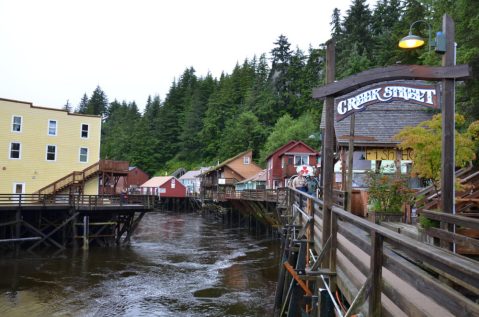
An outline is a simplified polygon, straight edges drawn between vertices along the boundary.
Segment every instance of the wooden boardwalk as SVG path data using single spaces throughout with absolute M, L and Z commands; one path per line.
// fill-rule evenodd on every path
M 447 249 L 420 242 L 411 238 L 352 214 L 337 206 L 333 206 L 330 216 L 330 234 L 323 239 L 325 215 L 327 211 L 322 200 L 304 194 L 293 189 L 289 189 L 287 219 L 283 232 L 283 263 L 276 296 L 275 316 L 349 316 L 361 314 L 367 316 L 479 316 L 479 262 L 469 258 L 453 253 Z M 447 219 L 440 218 L 444 221 L 460 223 L 452 216 L 447 214 Z M 429 212 L 428 217 L 439 217 L 434 213 Z
M 84 248 L 88 248 L 89 244 L 94 242 L 100 245 L 127 243 L 146 212 L 152 211 L 155 205 L 155 200 L 154 196 L 138 195 L 131 195 L 124 197 L 117 195 L 64 195 L 26 194 L 0 194 L 0 250 L 8 253 L 14 250 L 17 254 L 21 248 L 32 251 L 41 247 L 52 247 L 63 250 L 70 246 L 77 247 L 80 239 Z

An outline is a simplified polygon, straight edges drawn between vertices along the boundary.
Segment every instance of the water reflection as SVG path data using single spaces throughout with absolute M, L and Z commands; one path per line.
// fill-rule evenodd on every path
M 26 256 L 16 261 L 0 260 L 0 316 L 239 316 L 270 316 L 272 310 L 279 252 L 277 242 L 266 239 L 260 240 L 244 231 L 223 228 L 221 224 L 214 224 L 195 214 L 148 214 L 143 220 L 129 247 L 93 248 L 86 252 L 69 253 L 53 257 L 38 257 Z

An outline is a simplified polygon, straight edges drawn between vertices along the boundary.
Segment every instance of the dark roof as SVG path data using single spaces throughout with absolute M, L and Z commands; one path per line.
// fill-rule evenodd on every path
M 427 107 L 401 101 L 387 102 L 374 104 L 366 107 L 364 111 L 355 113 L 355 127 L 354 136 L 361 136 L 372 137 L 376 140 L 367 141 L 357 140 L 353 143 L 358 146 L 396 146 L 399 142 L 392 139 L 403 128 L 409 126 L 415 126 L 424 121 L 430 120 L 437 111 Z M 340 137 L 350 135 L 350 125 L 351 115 L 334 124 L 336 139 L 340 145 L 346 145 L 348 140 Z M 323 114 L 321 120 L 321 129 L 325 129 L 325 107 L 323 107 Z M 347 96 L 356 93 L 354 92 L 344 96 Z

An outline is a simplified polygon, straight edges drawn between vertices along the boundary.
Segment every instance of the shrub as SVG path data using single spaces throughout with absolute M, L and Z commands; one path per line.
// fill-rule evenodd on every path
M 379 212 L 401 213 L 403 204 L 406 203 L 412 204 L 414 199 L 413 191 L 406 186 L 407 182 L 404 177 L 398 177 L 381 174 L 369 173 L 368 175 L 369 195 L 368 202 L 372 207 L 372 211 Z

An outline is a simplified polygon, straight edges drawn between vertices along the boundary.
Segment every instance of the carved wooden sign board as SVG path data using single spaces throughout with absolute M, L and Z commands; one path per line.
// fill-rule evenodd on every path
M 395 101 L 403 101 L 410 104 L 417 104 L 429 107 L 435 109 L 439 109 L 440 105 L 439 94 L 440 96 L 439 84 L 424 84 L 416 82 L 404 83 L 406 82 L 385 82 L 365 87 L 345 96 L 335 98 L 334 108 L 335 110 L 335 121 L 340 121 L 354 113 L 364 111 L 370 105 L 381 103 L 387 103 Z

